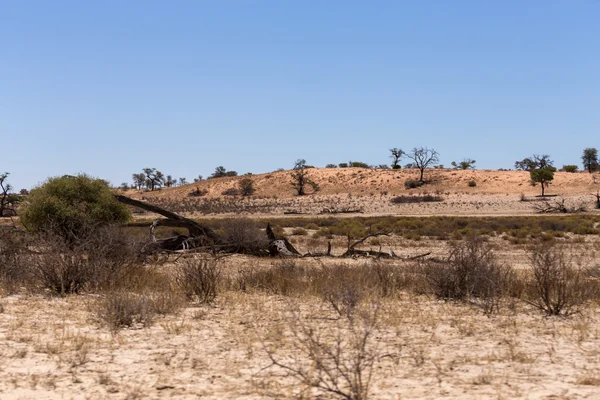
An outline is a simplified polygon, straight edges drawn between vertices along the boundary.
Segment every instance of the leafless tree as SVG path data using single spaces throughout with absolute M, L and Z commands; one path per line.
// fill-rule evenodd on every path
M 424 170 L 427 168 L 438 164 L 439 160 L 439 153 L 433 149 L 430 149 L 426 147 L 421 147 L 419 148 L 414 148 L 411 152 L 405 155 L 410 159 L 413 160 L 414 167 L 419 169 L 420 173 L 419 181 L 424 183 Z
M 399 169 L 400 167 L 399 161 L 405 154 L 405 152 L 401 149 L 395 148 L 391 148 L 393 149 L 390 149 L 391 154 L 390 156 L 392 159 L 392 169 Z

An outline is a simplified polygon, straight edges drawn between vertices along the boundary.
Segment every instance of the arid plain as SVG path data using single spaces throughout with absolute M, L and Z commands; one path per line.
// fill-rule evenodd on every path
M 127 195 L 162 207 L 222 230 L 244 218 L 260 230 L 268 223 L 306 256 L 286 259 L 240 255 L 174 253 L 146 259 L 128 292 L 90 291 L 59 297 L 30 286 L 4 288 L 0 300 L 0 397 L 4 399 L 125 399 L 160 398 L 191 399 L 341 398 L 356 399 L 596 399 L 600 394 L 600 275 L 598 226 L 600 213 L 595 206 L 600 180 L 599 174 L 558 172 L 547 190 L 549 202 L 561 201 L 569 209 L 586 208 L 584 212 L 541 214 L 535 208 L 541 188 L 531 185 L 528 172 L 427 169 L 428 185 L 407 190 L 403 183 L 417 174 L 414 170 L 343 169 L 310 169 L 311 177 L 320 184 L 320 192 L 295 197 L 287 170 L 251 176 L 256 189 L 252 196 L 228 196 L 221 193 L 236 187 L 240 177 L 219 178 L 153 192 L 127 191 Z M 559 315 L 549 315 L 540 299 L 534 265 L 543 256 L 570 273 L 558 276 L 557 290 L 565 287 L 573 296 L 562 294 L 571 307 Z M 448 295 L 438 277 L 454 277 L 446 266 L 467 264 L 474 259 L 490 273 L 472 284 L 465 295 Z M 205 266 L 215 272 L 215 298 L 202 299 L 180 280 L 183 267 Z M 107 314 L 107 304 L 116 299 L 127 305 L 127 299 L 143 300 L 145 309 L 138 310 L 129 326 L 116 326 Z M 369 235 L 374 235 L 355 246 L 365 253 L 342 257 L 352 244 Z M 149 213 L 135 213 L 137 221 L 150 221 L 156 217 Z M 135 235 L 144 238 L 146 228 L 136 228 Z M 413 200 L 431 195 L 436 201 Z

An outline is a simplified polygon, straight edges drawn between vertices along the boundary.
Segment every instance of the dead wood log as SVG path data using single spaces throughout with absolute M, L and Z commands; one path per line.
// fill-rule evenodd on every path
M 318 214 L 347 214 L 358 213 L 362 213 L 365 212 L 361 209 L 349 209 L 345 208 L 341 209 L 331 209 L 325 208 Z
M 121 195 L 115 195 L 115 198 L 122 203 L 137 207 L 145 210 L 159 214 L 167 218 L 165 219 L 159 219 L 153 222 L 152 227 L 163 226 L 186 228 L 189 232 L 189 236 L 196 237 L 205 237 L 216 243 L 219 239 L 218 235 L 211 229 L 200 224 L 190 219 L 186 218 L 157 206 L 150 204 Z
M 291 244 L 287 238 L 283 237 L 277 237 L 273 231 L 269 223 L 267 224 L 266 233 L 267 237 L 269 240 L 269 246 L 268 251 L 271 256 L 285 256 L 298 257 L 303 255 Z
M 414 260 L 425 257 L 431 254 L 431 252 L 427 252 L 425 253 L 413 256 L 406 257 L 405 259 L 408 260 Z
M 586 212 L 587 210 L 586 204 L 582 202 L 577 205 L 571 207 L 567 207 L 565 199 L 553 200 L 555 201 L 544 200 L 543 202 L 537 203 L 532 205 L 533 209 L 538 213 L 579 213 Z
M 150 204 L 121 195 L 115 195 L 116 199 L 123 203 L 162 215 L 167 218 L 158 219 L 150 223 L 135 223 L 128 226 L 150 226 L 153 240 L 145 249 L 145 252 L 150 253 L 165 251 L 195 250 L 202 249 L 210 250 L 214 253 L 218 252 L 252 254 L 257 255 L 269 254 L 273 256 L 292 256 L 297 257 L 301 255 L 285 237 L 277 238 L 269 224 L 266 229 L 268 241 L 264 249 L 253 249 L 250 253 L 247 248 L 217 235 L 213 230 L 194 221 L 157 206 Z M 156 240 L 154 231 L 157 226 L 163 226 L 183 228 L 188 229 L 189 235 L 175 235 L 166 239 Z
M 358 240 L 351 244 L 350 243 L 350 237 L 348 237 L 348 241 L 349 245 L 347 251 L 340 257 L 356 257 L 360 256 L 365 257 L 388 258 L 396 258 L 396 256 L 393 252 L 387 253 L 381 251 L 381 246 L 379 251 L 365 250 L 358 250 L 354 248 L 363 243 L 368 239 L 372 237 L 384 236 L 388 236 L 393 232 L 387 232 L 371 233 Z

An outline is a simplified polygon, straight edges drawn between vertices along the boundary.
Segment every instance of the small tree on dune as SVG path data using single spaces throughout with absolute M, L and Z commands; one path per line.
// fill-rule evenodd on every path
M 157 170 L 156 168 L 144 168 L 143 171 L 145 175 L 147 187 L 152 191 L 161 187 L 165 182 L 165 178 L 162 172 Z
M 552 166 L 545 166 L 547 167 L 532 169 L 530 172 L 530 176 L 532 181 L 541 184 L 542 191 L 541 195 L 544 196 L 545 194 L 545 188 L 548 187 L 551 182 L 554 178 L 554 174 L 556 170 L 556 168 Z
M 400 169 L 401 167 L 399 163 L 401 158 L 405 155 L 405 152 L 401 149 L 396 148 L 392 148 L 391 150 L 390 148 L 390 154 L 391 152 L 390 158 L 392 158 L 392 163 L 391 165 L 392 169 Z
M 595 148 L 586 148 L 583 152 L 582 157 L 582 161 L 585 169 L 590 173 L 594 172 L 599 169 L 598 150 Z
M 306 186 L 310 186 L 313 190 L 315 192 L 319 191 L 320 189 L 317 183 L 310 178 L 308 168 L 304 159 L 298 159 L 295 163 L 294 167 L 291 173 L 292 180 L 291 185 L 295 190 L 299 196 L 306 194 Z
M 450 163 L 455 169 L 466 170 L 470 169 L 474 169 L 476 161 L 469 158 L 466 158 L 459 162 L 458 163 L 454 161 Z
M 419 181 L 423 183 L 424 181 L 424 170 L 429 167 L 436 165 L 439 161 L 439 153 L 433 149 L 429 149 L 426 147 L 422 147 L 418 148 L 414 148 L 411 152 L 405 155 L 410 159 L 413 160 L 414 167 L 419 169 L 420 173 Z

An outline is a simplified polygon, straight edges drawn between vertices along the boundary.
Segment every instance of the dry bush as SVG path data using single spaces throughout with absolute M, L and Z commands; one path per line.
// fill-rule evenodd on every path
M 43 287 L 49 289 L 54 293 L 62 295 L 81 292 L 85 290 L 97 290 L 112 289 L 121 285 L 140 271 L 138 255 L 141 245 L 116 226 L 104 226 L 102 227 L 88 227 L 86 231 L 79 234 L 77 240 L 66 240 L 60 235 L 49 233 L 40 235 L 36 244 L 40 250 L 38 255 L 32 258 L 32 273 Z
M 229 188 L 227 189 L 223 190 L 221 194 L 225 196 L 238 196 L 241 194 L 239 189 L 235 188 Z
M 245 218 L 238 218 L 229 220 L 223 222 L 223 237 L 226 250 L 233 253 L 241 253 L 262 256 L 268 255 L 268 250 L 269 241 L 266 235 L 252 220 Z
M 536 244 L 532 249 L 530 260 L 532 276 L 527 302 L 535 306 L 549 315 L 569 315 L 580 311 L 584 305 L 598 295 L 596 280 L 582 269 L 572 265 L 572 261 L 563 248 L 548 242 L 542 242 Z
M 323 269 L 315 281 L 318 287 L 317 289 L 322 299 L 331 305 L 334 311 L 340 316 L 346 317 L 350 319 L 353 318 L 355 311 L 358 306 L 373 288 L 374 283 L 373 280 L 374 274 L 363 267 L 350 267 L 340 264 L 327 269 Z
M 158 315 L 169 315 L 178 313 L 186 303 L 186 298 L 182 294 L 169 290 L 162 290 L 156 291 L 147 292 L 150 302 L 151 309 Z
M 238 270 L 237 284 L 238 288 L 244 292 L 252 290 L 263 291 L 269 294 L 283 295 L 288 296 L 294 294 L 307 293 L 310 289 L 309 269 L 298 265 L 295 260 L 288 259 L 275 262 L 269 269 L 259 269 L 252 266 Z
M 455 246 L 448 257 L 440 263 L 428 262 L 425 266 L 425 273 L 436 297 L 447 300 L 479 300 L 485 312 L 492 312 L 498 308 L 500 300 L 508 291 L 510 282 L 512 281 L 513 273 L 511 267 L 500 265 L 497 261 L 492 249 L 479 237 L 471 237 Z
M 206 195 L 207 193 L 208 195 L 208 191 L 209 190 L 205 189 L 196 188 L 196 189 L 188 193 L 188 196 L 197 197 L 201 197 Z
M 0 231 L 0 287 L 8 293 L 12 293 L 18 290 L 18 287 L 30 281 L 30 270 L 26 267 L 29 263 L 29 254 L 27 246 L 28 238 L 25 234 L 15 231 Z
M 355 318 L 336 320 L 333 325 L 316 326 L 296 312 L 289 322 L 290 335 L 284 338 L 284 343 L 262 343 L 271 361 L 270 367 L 278 367 L 286 376 L 290 376 L 297 380 L 303 388 L 298 397 L 321 398 L 325 395 L 347 400 L 363 400 L 369 398 L 369 391 L 376 365 L 380 358 L 379 350 L 375 336 L 378 330 L 378 304 L 371 305 L 362 308 Z
M 238 185 L 239 191 L 242 196 L 249 196 L 253 194 L 254 194 L 255 190 L 254 182 L 252 178 L 248 177 L 243 177 L 238 183 Z
M 401 195 L 391 198 L 391 202 L 395 204 L 417 203 L 432 202 L 440 202 L 444 200 L 441 196 L 426 194 L 418 196 L 413 196 Z
M 175 279 L 179 286 L 181 287 L 188 298 L 194 298 L 201 304 L 209 304 L 215 301 L 219 291 L 221 275 L 221 268 L 217 260 L 212 260 L 205 257 L 194 257 L 192 258 L 184 259 L 177 267 Z
M 146 327 L 151 324 L 156 314 L 155 308 L 153 306 L 151 296 L 119 291 L 114 291 L 106 294 L 104 298 L 95 304 L 93 311 L 98 319 L 110 329 L 115 331 L 124 327 L 130 327 L 136 324 L 141 324 Z

